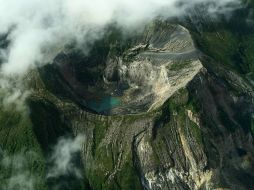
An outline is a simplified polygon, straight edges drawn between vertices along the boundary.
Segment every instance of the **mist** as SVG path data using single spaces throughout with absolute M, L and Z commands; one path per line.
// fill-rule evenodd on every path
M 14 190 L 12 189 L 21 190 L 34 190 L 36 186 L 38 186 L 41 182 L 41 176 L 39 176 L 32 172 L 31 167 L 32 169 L 33 160 L 38 160 L 39 156 L 33 152 L 32 151 L 28 152 L 22 151 L 19 153 L 12 155 L 8 154 L 6 151 L 2 151 L 0 147 L 0 167 L 1 171 L 0 176 L 0 183 L 1 181 L 0 189 L 3 190 Z
M 47 178 L 50 178 L 54 177 L 54 178 L 62 176 L 67 174 L 71 174 L 79 178 L 82 178 L 81 169 L 77 167 L 76 166 L 73 162 L 73 159 L 77 153 L 81 151 L 82 145 L 83 140 L 84 142 L 84 137 L 81 135 L 79 135 L 74 138 L 60 138 L 56 145 L 54 146 L 53 151 L 49 159 L 52 166 L 50 168 L 47 175 Z
M 179 17 L 185 15 L 188 10 L 199 4 L 205 5 L 208 13 L 213 14 L 220 12 L 226 12 L 236 7 L 241 3 L 237 0 L 194 0 L 190 1 L 186 0 L 115 0 L 94 0 L 92 1 L 86 0 L 9 0 L 0 0 L 0 36 L 7 34 L 6 41 L 8 41 L 8 47 L 0 49 L 0 60 L 2 60 L 1 73 L 5 75 L 24 74 L 29 70 L 34 68 L 51 62 L 56 55 L 63 50 L 66 44 L 74 42 L 86 53 L 89 52 L 90 45 L 96 40 L 103 36 L 105 26 L 111 23 L 115 23 L 126 30 L 131 30 L 144 25 L 157 17 L 165 18 L 174 17 Z
M 46 172 L 46 176 L 41 176 L 37 175 L 39 164 L 42 160 L 42 155 L 38 154 L 38 152 L 24 150 L 11 154 L 4 150 L 0 149 L 0 189 L 3 190 L 33 190 L 38 188 L 38 186 L 42 186 L 48 180 L 56 179 L 60 179 L 64 176 L 63 180 L 56 180 L 53 185 L 52 189 L 62 189 L 61 187 L 69 183 L 66 179 L 66 176 L 71 176 L 72 183 L 79 183 L 79 180 L 83 180 L 83 168 L 78 164 L 76 159 L 78 154 L 81 150 L 84 139 L 83 135 L 80 134 L 75 137 L 63 137 L 59 139 L 52 149 L 52 151 L 47 159 L 47 163 L 50 164 Z

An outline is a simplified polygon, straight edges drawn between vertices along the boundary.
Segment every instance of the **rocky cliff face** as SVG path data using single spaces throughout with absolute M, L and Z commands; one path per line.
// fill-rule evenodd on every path
M 97 42 L 89 57 L 81 55 L 77 52 L 71 51 L 59 54 L 53 64 L 31 72 L 26 79 L 27 86 L 33 90 L 28 99 L 28 103 L 30 110 L 29 119 L 31 123 L 33 134 L 32 138 L 36 140 L 45 159 L 53 146 L 61 136 L 82 134 L 82 148 L 76 158 L 75 165 L 82 169 L 82 177 L 66 175 L 46 180 L 47 186 L 41 189 L 60 187 L 67 189 L 174 189 L 180 190 L 185 189 L 243 189 L 248 190 L 254 188 L 254 149 L 253 145 L 254 125 L 254 96 L 252 83 L 244 76 L 222 64 L 218 64 L 217 60 L 206 55 L 195 48 L 193 40 L 188 30 L 182 26 L 165 22 L 157 21 L 146 28 L 144 32 L 128 39 L 122 40 L 113 32 L 102 41 Z M 49 171 L 50 165 L 45 161 L 40 161 L 45 165 L 44 169 Z

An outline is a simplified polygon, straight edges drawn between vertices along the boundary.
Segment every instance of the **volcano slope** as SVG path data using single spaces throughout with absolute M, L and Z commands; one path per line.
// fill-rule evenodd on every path
M 186 189 L 253 189 L 254 166 L 253 153 L 254 117 L 253 86 L 250 80 L 233 69 L 217 62 L 216 57 L 205 55 L 195 48 L 193 40 L 188 30 L 182 26 L 165 21 L 156 21 L 145 28 L 144 32 L 125 38 L 117 28 L 111 27 L 103 39 L 96 42 L 88 56 L 82 54 L 77 50 L 71 48 L 64 50 L 55 58 L 54 63 L 33 71 L 24 79 L 28 88 L 32 90 L 27 101 L 30 111 L 28 115 L 22 116 L 15 112 L 1 109 L 1 120 L 4 124 L 1 128 L 1 147 L 10 154 L 22 151 L 26 154 L 29 149 L 36 152 L 37 157 L 29 157 L 32 164 L 28 166 L 31 175 L 37 174 L 36 189 L 52 189 L 58 187 L 63 189 Z M 77 136 L 82 133 L 83 142 L 80 150 L 76 156 L 74 164 L 81 168 L 81 176 L 76 176 L 69 173 L 57 177 L 45 178 L 51 166 L 47 160 L 53 146 L 61 136 Z M 6 179 L 12 175 L 9 169 L 1 167 L 2 174 L 0 181 L 6 185 Z M 200 40 L 194 30 L 193 34 L 196 41 Z M 14 116 L 15 120 L 7 120 Z

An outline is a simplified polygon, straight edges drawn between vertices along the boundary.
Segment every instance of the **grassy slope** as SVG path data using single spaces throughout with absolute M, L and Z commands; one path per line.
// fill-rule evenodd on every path
M 246 7 L 234 11 L 230 18 L 226 17 L 222 15 L 219 19 L 212 18 L 207 15 L 199 15 L 198 17 L 190 19 L 186 22 L 183 23 L 191 32 L 194 39 L 198 48 L 204 53 L 213 59 L 221 65 L 228 67 L 230 69 L 235 71 L 243 76 L 249 76 L 253 81 L 254 77 L 253 75 L 254 71 L 254 34 L 254 26 L 253 21 L 249 21 L 254 19 L 253 18 L 250 13 L 254 5 L 254 1 L 247 1 L 250 3 Z
M 2 158 L 0 157 L 1 164 L 0 165 L 0 189 L 5 187 L 8 183 L 11 178 L 19 175 L 28 177 L 35 178 L 33 182 L 37 189 L 45 189 L 45 181 L 43 181 L 45 174 L 45 163 L 40 146 L 33 131 L 32 125 L 28 115 L 20 113 L 14 109 L 10 108 L 7 110 L 1 107 L 0 112 L 0 147 L 2 150 Z M 18 164 L 22 164 L 21 168 L 14 166 Z M 8 163 L 4 162 L 6 158 L 8 158 Z

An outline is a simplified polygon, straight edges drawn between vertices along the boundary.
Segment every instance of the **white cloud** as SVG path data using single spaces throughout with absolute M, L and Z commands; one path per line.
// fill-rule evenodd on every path
M 81 169 L 76 166 L 75 165 L 73 161 L 74 158 L 77 153 L 81 151 L 82 143 L 84 141 L 84 137 L 81 135 L 76 136 L 78 137 L 72 138 L 61 138 L 55 146 L 53 150 L 52 154 L 50 158 L 50 162 L 52 165 L 47 175 L 48 178 L 54 177 L 58 177 L 63 175 L 70 174 L 74 175 L 77 177 L 82 178 Z
M 19 153 L 13 154 L 11 155 L 4 151 L 0 147 L 0 166 L 1 170 L 0 175 L 0 190 L 11 190 L 15 189 L 20 190 L 33 190 L 37 188 L 38 184 L 42 184 L 45 180 L 43 177 L 38 175 L 35 172 L 31 173 L 33 165 L 34 167 L 32 160 L 38 160 L 42 158 L 36 153 L 31 151 L 29 152 L 22 151 Z M 84 136 L 79 135 L 74 138 L 66 138 L 62 137 L 57 143 L 54 147 L 52 153 L 50 154 L 48 162 L 51 164 L 47 171 L 46 178 L 57 178 L 65 175 L 69 175 L 74 176 L 77 178 L 82 179 L 82 169 L 77 166 L 75 162 L 75 157 L 81 150 L 82 146 L 82 142 L 84 142 Z M 54 187 L 60 187 L 60 182 Z M 12 171 L 11 173 L 6 171 Z
M 30 93 L 30 91 L 26 90 L 22 82 L 22 78 L 18 76 L 19 77 L 7 77 L 0 74 L 0 90 L 1 88 L 0 95 L 0 104 L 1 108 L 9 110 L 10 109 L 14 109 L 18 111 L 21 111 L 21 113 L 27 113 L 27 108 L 25 104 L 25 101 L 27 97 Z
M 11 41 L 8 50 L 1 50 L 2 59 L 4 59 L 4 63 L 2 69 L 5 74 L 24 73 L 29 69 L 35 67 L 36 65 L 50 62 L 53 58 L 63 47 L 67 43 L 73 39 L 85 46 L 87 41 L 91 42 L 101 36 L 103 27 L 111 22 L 115 22 L 127 28 L 132 28 L 141 24 L 149 21 L 157 16 L 169 17 L 183 15 L 187 9 L 199 3 L 209 3 L 208 12 L 213 12 L 225 10 L 229 3 L 234 3 L 239 1 L 237 0 L 149 0 L 61 0 L 0 0 L 0 35 L 9 32 L 8 39 Z M 89 38 L 86 37 L 89 32 Z

